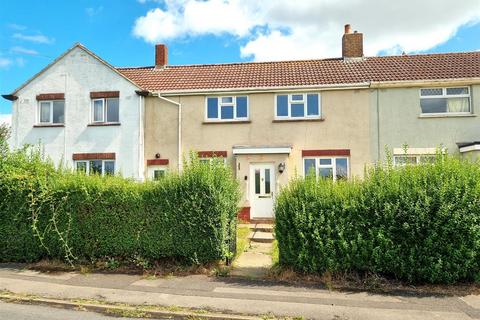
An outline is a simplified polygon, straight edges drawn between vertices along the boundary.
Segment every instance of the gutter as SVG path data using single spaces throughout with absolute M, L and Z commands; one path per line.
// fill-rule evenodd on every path
M 18 99 L 18 96 L 11 94 L 6 94 L 1 96 L 3 97 L 3 98 L 10 101 L 14 101 Z
M 182 139 L 181 140 L 182 126 L 182 120 L 181 116 L 182 112 L 182 104 L 180 103 L 164 97 L 158 93 L 152 95 L 155 96 L 162 100 L 175 105 L 178 107 L 178 171 L 181 172 L 182 170 L 182 149 L 181 145 Z

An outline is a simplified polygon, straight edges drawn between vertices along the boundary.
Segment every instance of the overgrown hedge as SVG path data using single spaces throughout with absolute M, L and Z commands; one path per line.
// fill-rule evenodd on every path
M 291 266 L 300 271 L 311 273 L 361 271 L 377 272 L 411 282 L 450 283 L 465 280 L 480 280 L 480 165 L 448 156 L 438 156 L 435 163 L 397 168 L 389 166 L 379 166 L 368 171 L 364 180 L 333 182 L 311 178 L 294 180 L 280 194 L 276 203 L 276 220 L 275 233 L 278 240 L 280 264 Z
M 229 169 L 218 161 L 206 166 L 192 157 L 181 174 L 169 174 L 159 182 L 141 183 L 117 177 L 87 176 L 60 169 L 56 170 L 52 164 L 44 161 L 38 152 L 20 151 L 9 153 L 0 160 L 0 261 L 7 262 L 35 261 L 44 258 L 58 258 L 73 262 L 78 260 L 93 261 L 107 257 L 153 261 L 162 258 L 180 258 L 192 263 L 202 263 L 224 259 L 231 255 L 229 245 L 235 232 L 237 207 L 239 199 L 239 188 Z

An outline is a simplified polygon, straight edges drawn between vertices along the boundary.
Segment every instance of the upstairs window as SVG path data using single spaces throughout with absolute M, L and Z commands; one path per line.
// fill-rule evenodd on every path
M 421 110 L 423 114 L 465 114 L 471 112 L 470 103 L 470 92 L 469 87 L 451 87 L 449 88 L 428 88 L 420 89 L 420 100 Z
M 39 101 L 39 123 L 47 125 L 48 124 L 64 124 L 65 122 L 64 112 L 65 106 L 65 100 L 54 100 L 52 101 Z
M 206 113 L 206 117 L 207 121 L 235 121 L 248 120 L 249 113 L 248 106 L 248 100 L 247 96 L 223 96 L 221 97 L 207 97 Z
M 119 98 L 99 98 L 92 100 L 92 123 L 119 123 Z
M 316 93 L 307 94 L 303 93 L 298 94 L 280 94 L 276 96 L 276 100 L 275 117 L 278 119 L 297 119 L 320 118 L 321 112 L 320 99 L 320 95 Z

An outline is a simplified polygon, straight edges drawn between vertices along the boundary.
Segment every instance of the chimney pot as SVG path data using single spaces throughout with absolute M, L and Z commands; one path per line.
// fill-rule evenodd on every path
M 168 50 L 166 45 L 162 44 L 157 44 L 155 47 L 155 66 L 158 68 L 164 68 L 168 63 Z
M 352 29 L 350 24 L 346 24 L 344 27 L 344 33 L 347 34 L 352 33 Z

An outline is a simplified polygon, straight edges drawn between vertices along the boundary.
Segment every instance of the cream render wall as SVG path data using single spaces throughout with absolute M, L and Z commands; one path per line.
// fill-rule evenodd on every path
M 370 145 L 370 91 L 365 89 L 357 90 L 339 90 L 319 91 L 321 98 L 321 109 L 323 121 L 294 121 L 274 122 L 275 93 L 256 93 L 248 94 L 249 104 L 249 123 L 206 123 L 205 118 L 205 95 L 167 97 L 182 104 L 182 148 L 184 155 L 190 151 L 228 151 L 227 163 L 234 168 L 236 164 L 231 148 L 236 145 L 251 146 L 292 146 L 292 152 L 286 161 L 287 169 L 281 176 L 277 173 L 280 184 L 284 184 L 297 173 L 303 175 L 302 150 L 323 149 L 350 149 L 350 176 L 362 176 L 366 164 L 372 163 Z M 162 158 L 170 159 L 169 170 L 177 170 L 177 133 L 178 111 L 177 106 L 154 97 L 147 97 L 145 108 L 145 159 L 153 159 L 156 153 L 160 153 Z M 278 162 L 278 156 L 263 155 L 262 161 Z M 241 171 L 236 173 L 239 180 L 243 180 L 245 174 L 243 165 Z

